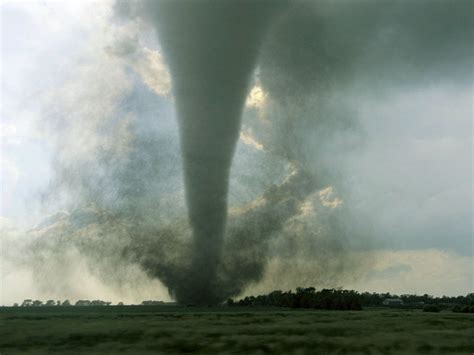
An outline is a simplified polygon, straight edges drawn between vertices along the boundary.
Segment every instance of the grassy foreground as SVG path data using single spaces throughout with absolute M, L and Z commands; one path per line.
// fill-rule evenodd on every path
M 474 315 L 448 312 L 434 313 L 424 313 L 420 311 L 382 310 L 347 311 L 322 311 L 239 308 L 186 308 L 174 306 L 111 306 L 107 307 L 54 307 L 20 308 L 0 307 L 0 354 L 51 353 L 71 354 L 80 353 L 114 354 L 167 353 L 197 352 L 204 353 L 260 353 L 377 354 L 411 354 L 415 353 L 470 354 L 474 353 Z

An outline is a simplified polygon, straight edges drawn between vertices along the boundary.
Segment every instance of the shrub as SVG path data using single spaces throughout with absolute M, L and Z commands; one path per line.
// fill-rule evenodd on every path
M 440 312 L 440 308 L 438 306 L 434 305 L 427 305 L 423 308 L 423 312 Z

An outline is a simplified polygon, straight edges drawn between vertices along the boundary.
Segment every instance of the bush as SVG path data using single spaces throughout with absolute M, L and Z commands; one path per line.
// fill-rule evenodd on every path
M 459 305 L 456 305 L 452 308 L 452 312 L 461 313 L 474 313 L 474 305 L 470 305 L 463 306 Z
M 438 306 L 434 305 L 427 305 L 423 308 L 423 312 L 440 312 L 440 308 Z

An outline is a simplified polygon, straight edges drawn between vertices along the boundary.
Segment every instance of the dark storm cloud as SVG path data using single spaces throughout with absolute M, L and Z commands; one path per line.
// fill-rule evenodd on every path
M 277 156 L 297 162 L 313 175 L 315 187 L 322 188 L 328 184 L 341 185 L 341 177 L 337 170 L 337 156 L 362 143 L 353 103 L 343 95 L 355 89 L 370 92 L 383 91 L 440 82 L 449 82 L 464 85 L 471 82 L 472 48 L 469 44 L 472 36 L 471 3 L 467 1 L 446 2 L 442 1 L 362 1 L 294 1 L 269 24 L 270 29 L 262 43 L 258 79 L 270 99 L 266 114 L 272 123 L 270 127 L 255 120 L 247 122 L 264 146 Z M 245 1 L 146 2 L 137 3 L 117 2 L 118 12 L 130 16 L 141 16 L 156 27 L 171 71 L 179 123 L 189 217 L 194 234 L 194 262 L 188 281 L 181 280 L 172 290 L 182 300 L 194 293 L 195 300 L 211 300 L 221 253 L 227 213 L 228 176 L 240 124 L 240 116 L 250 74 L 257 59 L 258 47 L 269 17 L 269 2 Z M 261 251 L 260 261 L 253 265 L 256 275 L 261 274 L 266 255 L 257 238 L 246 244 L 243 238 L 239 245 L 251 245 L 249 252 Z M 241 290 L 246 282 L 258 280 L 256 276 L 235 287 Z M 179 291 L 179 284 L 186 285 L 186 291 Z M 233 259 L 231 254 L 224 256 L 228 260 Z M 255 231 L 245 234 L 261 235 Z M 230 229 L 227 236 L 232 240 Z
M 95 212 L 82 213 L 81 208 L 63 221 L 70 229 L 42 227 L 38 233 L 44 236 L 31 247 L 38 251 L 32 259 L 37 266 L 57 256 L 63 262 L 66 237 L 84 255 L 103 280 L 120 280 L 120 275 L 109 276 L 115 265 L 121 265 L 120 271 L 136 263 L 150 275 L 161 280 L 180 302 L 214 303 L 242 293 L 248 286 L 261 280 L 270 257 L 281 257 L 287 270 L 303 258 L 317 264 L 328 279 L 356 266 L 347 262 L 348 248 L 365 242 L 362 234 L 370 234 L 367 220 L 357 221 L 364 229 L 358 232 L 351 229 L 350 206 L 332 209 L 324 206 L 314 216 L 304 217 L 301 209 L 318 191 L 330 185 L 345 199 L 352 187 L 341 171 L 343 157 L 364 145 L 364 137 L 357 118 L 358 96 L 441 83 L 463 86 L 472 83 L 472 4 L 466 1 L 293 1 L 287 9 L 268 1 L 206 1 L 118 1 L 115 10 L 129 18 L 141 18 L 156 29 L 171 72 L 178 125 L 173 124 L 171 103 L 145 86 L 131 66 L 116 78 L 112 74 L 117 62 L 107 62 L 107 72 L 85 73 L 80 80 L 88 79 L 84 95 L 75 97 L 78 103 L 58 112 L 65 134 L 58 144 L 55 189 L 67 191 L 76 205 L 93 203 Z M 229 174 L 240 127 L 245 96 L 253 79 L 268 93 L 268 101 L 262 111 L 246 110 L 243 123 L 263 146 L 264 152 L 244 151 L 233 172 L 239 179 L 230 189 L 237 201 L 245 201 L 238 212 L 227 214 Z M 137 37 L 106 50 L 109 56 L 127 57 L 138 51 Z M 290 274 L 310 282 L 315 270 L 296 271 Z M 132 83 L 117 94 L 113 92 L 123 76 Z M 295 173 L 285 180 L 284 165 L 295 166 Z M 256 78 L 251 78 L 255 65 L 259 65 Z M 95 87 L 97 74 L 104 79 Z M 279 14 L 270 21 L 271 13 L 278 10 Z M 103 107 L 114 107 L 111 114 Z
M 282 15 L 267 36 L 260 61 L 262 83 L 269 93 L 281 100 L 311 95 L 318 90 L 328 90 L 351 84 L 362 85 L 373 90 L 388 89 L 402 85 L 423 86 L 433 82 L 452 82 L 469 86 L 472 82 L 473 36 L 472 2 L 463 0 L 455 1 L 428 0 L 412 1 L 343 1 L 293 1 L 290 9 Z
M 374 181 L 405 180 L 408 174 L 417 174 L 420 184 L 413 187 L 412 196 L 424 190 L 423 186 L 431 185 L 433 178 L 428 172 L 406 171 L 399 173 L 400 166 L 411 164 L 408 157 L 414 155 L 409 146 L 411 140 L 423 137 L 429 142 L 435 137 L 446 135 L 448 140 L 462 136 L 459 113 L 447 111 L 457 109 L 466 117 L 472 113 L 472 105 L 464 98 L 455 100 L 450 109 L 444 109 L 443 96 L 457 92 L 456 97 L 466 97 L 464 92 L 473 86 L 473 5 L 471 1 L 439 1 L 435 0 L 407 1 L 323 1 L 294 1 L 288 11 L 282 14 L 269 32 L 264 43 L 259 63 L 259 81 L 270 97 L 266 116 L 273 124 L 268 126 L 253 118 L 245 122 L 265 146 L 299 161 L 323 183 L 332 184 L 348 198 L 356 187 L 347 183 L 352 177 L 340 175 L 348 157 L 358 161 L 354 153 L 382 138 L 377 149 L 384 149 L 384 142 L 403 140 L 390 155 L 399 159 L 392 168 L 381 170 L 380 164 L 351 167 L 351 175 L 367 168 L 367 176 L 374 175 Z M 397 214 L 396 208 L 405 209 L 407 215 L 431 214 L 442 215 L 442 227 L 429 228 L 418 220 L 413 220 L 410 228 L 387 226 L 378 232 L 395 239 L 406 238 L 403 244 L 425 247 L 429 244 L 457 250 L 463 254 L 471 248 L 460 248 L 458 242 L 467 245 L 470 239 L 468 211 L 449 204 L 450 194 L 444 208 L 441 201 L 436 210 L 410 208 L 400 195 L 390 200 L 377 197 L 388 192 L 367 190 L 371 200 L 384 200 L 374 207 L 373 215 L 392 206 L 393 215 Z M 361 109 L 383 100 L 391 105 L 389 97 L 403 94 L 412 96 L 410 107 L 412 111 L 402 111 L 396 106 L 386 109 L 394 117 L 385 131 L 383 122 L 389 122 L 387 115 L 374 107 L 370 119 L 359 117 Z M 467 154 L 452 156 L 453 163 L 446 164 L 441 174 L 457 185 L 465 184 L 469 174 Z M 468 198 L 459 190 L 455 196 L 461 206 L 468 206 Z M 408 136 L 403 130 L 413 130 L 413 126 L 417 126 L 416 135 Z M 436 101 L 430 102 L 430 90 L 435 92 Z M 428 161 L 431 171 L 441 164 L 441 159 L 435 166 Z M 456 241 L 449 242 L 448 234 L 456 235 Z M 446 115 L 443 122 L 438 115 L 436 110 Z M 425 99 L 418 93 L 428 89 Z M 446 183 L 438 189 L 452 189 Z M 373 135 L 369 138 L 363 130 L 367 130 Z M 364 225 L 358 218 L 354 224 Z M 363 226 L 363 233 L 371 233 Z M 434 148 L 441 142 L 432 142 Z M 429 199 L 423 205 L 432 205 Z M 465 164 L 465 169 L 460 169 L 460 164 Z M 376 125 L 380 129 L 374 133 Z

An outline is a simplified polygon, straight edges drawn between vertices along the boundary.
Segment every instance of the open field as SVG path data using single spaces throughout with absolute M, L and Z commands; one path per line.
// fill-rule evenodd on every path
M 474 315 L 448 312 L 434 313 L 424 313 L 418 310 L 410 311 L 393 310 L 335 311 L 286 310 L 278 309 L 224 307 L 218 308 L 189 308 L 173 306 L 111 306 L 107 307 L 0 307 L 0 354 L 49 353 L 59 353 L 63 354 L 82 353 L 112 354 L 166 353 L 196 352 L 205 353 L 276 353 L 396 354 L 425 353 L 432 354 L 472 354 L 474 350 Z

